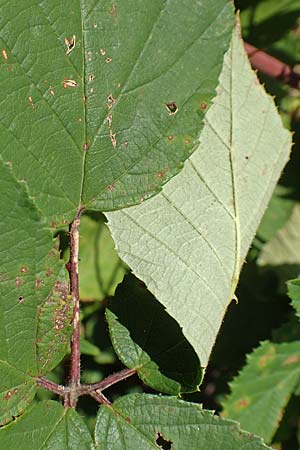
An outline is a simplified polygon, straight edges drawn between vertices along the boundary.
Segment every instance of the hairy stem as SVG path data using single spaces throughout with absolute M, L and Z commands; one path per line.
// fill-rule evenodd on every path
M 136 374 L 137 370 L 135 369 L 125 369 L 123 370 L 115 373 L 109 376 L 100 382 L 96 383 L 89 384 L 85 384 L 81 386 L 82 393 L 90 393 L 94 391 L 101 391 L 106 389 L 115 384 L 132 376 L 132 375 Z
M 70 258 L 67 267 L 70 279 L 70 293 L 72 297 L 73 309 L 72 323 L 74 330 L 71 339 L 71 355 L 70 362 L 69 385 L 71 389 L 70 394 L 65 403 L 65 407 L 76 407 L 77 400 L 77 396 L 72 394 L 73 390 L 75 393 L 80 385 L 80 309 L 79 286 L 79 272 L 78 268 L 79 260 L 79 242 L 80 238 L 79 234 L 80 224 L 80 219 L 83 209 L 79 207 L 75 218 L 70 227 Z
M 102 391 L 117 383 L 130 377 L 136 373 L 138 369 L 124 369 L 109 376 L 103 380 L 96 383 L 88 384 L 80 384 L 80 381 L 77 386 L 70 385 L 66 387 L 55 383 L 42 377 L 37 377 L 36 380 L 38 385 L 59 395 L 64 398 L 64 403 L 66 407 L 75 407 L 72 404 L 76 405 L 78 397 L 85 395 L 89 395 L 95 399 L 100 403 L 103 403 L 109 405 L 111 404 L 109 400 L 102 394 Z
M 64 397 L 66 393 L 66 389 L 64 386 L 60 385 L 57 384 L 51 381 L 41 377 L 38 377 L 36 380 L 38 385 L 59 395 Z

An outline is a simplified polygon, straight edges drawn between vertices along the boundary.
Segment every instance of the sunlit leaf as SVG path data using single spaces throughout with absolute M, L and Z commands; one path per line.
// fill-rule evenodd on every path
M 290 133 L 283 128 L 272 98 L 265 94 L 249 64 L 240 37 L 234 34 L 230 50 L 226 56 L 216 99 L 206 118 L 200 146 L 185 165 L 184 170 L 166 185 L 161 194 L 142 205 L 107 214 L 109 225 L 120 256 L 146 284 L 149 289 L 183 328 L 183 332 L 198 353 L 202 366 L 206 365 L 227 306 L 233 298 L 241 268 L 254 235 L 282 169 L 288 158 L 291 140 Z

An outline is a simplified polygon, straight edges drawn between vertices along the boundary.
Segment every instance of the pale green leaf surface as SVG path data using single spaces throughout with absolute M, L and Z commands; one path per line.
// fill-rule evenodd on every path
M 241 431 L 237 423 L 225 420 L 213 415 L 210 411 L 203 410 L 200 405 L 184 402 L 172 397 L 163 397 L 141 394 L 136 394 L 121 398 L 114 403 L 112 407 L 102 406 L 99 411 L 95 431 L 95 441 L 97 449 L 110 450 L 148 450 L 161 448 L 156 441 L 161 437 L 167 442 L 172 442 L 171 449 L 176 450 L 252 450 L 271 449 L 262 443 L 261 439 Z
M 277 428 L 285 407 L 290 397 L 299 381 L 300 373 L 300 341 L 274 344 L 269 341 L 265 342 L 251 354 L 247 358 L 247 363 L 239 375 L 230 383 L 231 393 L 223 403 L 224 410 L 223 415 L 230 418 L 238 421 L 243 429 L 262 436 L 268 442 L 270 442 Z
M 283 186 L 278 185 L 275 190 L 272 196 L 264 215 L 257 231 L 257 235 L 261 240 L 265 241 L 269 241 L 273 237 L 279 229 L 283 227 L 289 219 L 292 213 L 294 205 L 294 200 L 289 197 L 291 193 L 289 189 Z
M 258 259 L 258 264 L 262 266 L 269 265 L 273 266 L 286 265 L 300 265 L 300 206 L 295 204 L 291 217 L 286 223 L 275 235 L 271 240 L 264 245 Z
M 127 270 L 125 264 L 121 262 L 115 250 L 113 241 L 109 231 L 104 221 L 104 216 L 96 218 L 86 216 L 81 217 L 80 234 L 80 251 L 79 274 L 80 298 L 83 300 L 102 300 L 106 297 L 114 294 L 116 286 L 121 282 Z
M 300 279 L 295 279 L 287 282 L 288 294 L 291 300 L 291 303 L 293 307 L 298 318 L 300 319 Z
M 60 403 L 52 401 L 37 403 L 21 417 L 9 425 L 0 429 L 0 449 L 13 450 L 19 449 L 26 450 L 93 450 L 94 448 L 91 436 L 85 424 L 79 415 L 73 409 L 65 410 Z
M 289 155 L 291 139 L 290 133 L 283 129 L 272 99 L 265 94 L 249 64 L 239 37 L 234 33 L 230 51 L 226 55 L 216 99 L 206 118 L 199 147 L 186 164 L 183 171 L 166 185 L 161 194 L 142 205 L 107 214 L 108 222 L 120 256 L 146 284 L 149 289 L 183 328 L 183 332 L 198 353 L 202 365 L 206 366 L 217 333 L 226 309 L 233 297 L 242 264 L 280 173 Z
M 153 0 L 145 5 L 144 0 L 121 0 L 96 2 L 92 0 L 39 1 L 15 0 L 9 2 L 0 0 L 1 93 L 0 133 L 3 161 L 11 161 L 16 179 L 26 179 L 30 194 L 42 212 L 54 226 L 73 219 L 76 210 L 82 202 L 87 208 L 101 210 L 114 209 L 137 203 L 156 193 L 163 184 L 180 170 L 183 162 L 195 148 L 202 125 L 203 102 L 208 105 L 214 95 L 224 53 L 228 48 L 233 22 L 233 7 L 228 0 L 205 1 L 175 0 Z M 176 103 L 175 114 L 170 114 L 165 104 Z

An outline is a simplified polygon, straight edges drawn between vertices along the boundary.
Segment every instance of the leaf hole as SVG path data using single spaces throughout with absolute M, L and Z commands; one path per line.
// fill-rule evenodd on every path
M 116 102 L 117 101 L 113 96 L 111 92 L 109 95 L 108 93 L 107 100 L 107 108 L 110 110 Z
M 178 108 L 177 104 L 173 101 L 169 103 L 164 103 L 164 105 L 167 110 L 170 116 L 171 115 L 175 115 L 178 111 L 179 108 Z
M 158 432 L 157 434 L 156 443 L 162 450 L 171 450 L 173 442 L 170 440 L 165 440 L 162 434 Z
M 116 5 L 114 4 L 112 4 L 110 8 L 109 13 L 111 16 L 115 16 L 116 14 Z
M 68 55 L 70 54 L 75 47 L 76 43 L 76 37 L 74 34 L 70 39 L 66 38 L 65 37 L 65 41 L 64 39 L 67 48 L 66 53 Z

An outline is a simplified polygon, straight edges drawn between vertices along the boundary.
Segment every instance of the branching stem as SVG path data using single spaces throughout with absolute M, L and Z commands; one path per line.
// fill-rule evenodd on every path
M 91 384 L 80 384 L 80 377 L 80 307 L 79 284 L 79 265 L 80 219 L 83 212 L 83 208 L 79 208 L 75 217 L 69 228 L 70 242 L 70 257 L 66 266 L 69 273 L 70 285 L 70 292 L 72 299 L 73 313 L 72 317 L 73 333 L 71 339 L 71 351 L 70 364 L 69 381 L 67 386 L 62 386 L 41 377 L 37 377 L 37 384 L 59 395 L 64 398 L 64 406 L 67 408 L 75 408 L 77 403 L 78 397 L 84 395 L 90 395 L 100 403 L 111 405 L 110 401 L 102 394 L 102 391 L 115 384 L 135 374 L 137 369 L 125 369 L 109 376 L 100 382 Z
M 96 383 L 88 384 L 81 385 L 82 393 L 89 393 L 95 391 L 102 391 L 117 383 L 130 377 L 135 374 L 136 374 L 137 370 L 135 369 L 125 369 L 123 370 L 115 373 L 109 376 L 100 382 Z
M 90 384 L 80 384 L 80 383 L 76 386 L 71 385 L 64 387 L 66 386 L 59 385 L 42 377 L 38 377 L 36 380 L 38 385 L 42 387 L 55 393 L 64 398 L 65 407 L 74 407 L 71 403 L 77 403 L 78 397 L 85 395 L 89 395 L 99 402 L 104 404 L 111 405 L 110 401 L 102 394 L 102 391 L 110 387 L 115 384 L 128 378 L 137 373 L 137 369 L 125 369 L 109 376 L 103 380 L 99 382 Z

